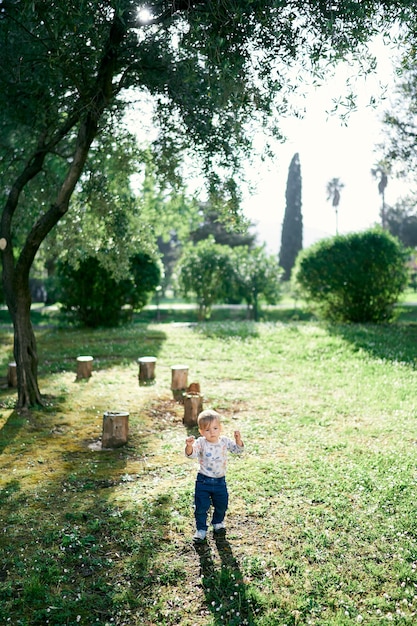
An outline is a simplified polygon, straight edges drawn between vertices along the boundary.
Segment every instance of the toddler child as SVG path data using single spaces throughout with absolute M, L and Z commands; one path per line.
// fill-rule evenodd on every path
M 194 536 L 194 543 L 200 543 L 206 541 L 207 525 L 207 515 L 211 504 L 214 508 L 211 522 L 213 526 L 213 533 L 215 537 L 224 536 L 225 532 L 224 518 L 228 507 L 228 492 L 225 478 L 227 457 L 228 452 L 239 454 L 243 452 L 244 445 L 239 431 L 234 432 L 234 441 L 227 437 L 221 435 L 221 415 L 213 410 L 203 410 L 198 417 L 198 429 L 201 436 L 196 439 L 192 436 L 186 438 L 185 453 L 187 457 L 198 459 L 199 469 L 196 480 L 194 502 L 195 508 L 196 532 Z

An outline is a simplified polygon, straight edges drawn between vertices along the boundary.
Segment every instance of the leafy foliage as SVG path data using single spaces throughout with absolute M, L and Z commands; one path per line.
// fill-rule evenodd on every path
M 100 263 L 96 257 L 87 257 L 76 268 L 68 262 L 61 262 L 58 266 L 58 273 L 59 283 L 58 294 L 64 310 L 72 314 L 77 321 L 89 327 L 108 326 L 115 326 L 126 317 L 126 312 L 121 308 L 125 305 L 130 305 L 129 313 L 132 309 L 141 309 L 146 303 L 150 294 L 158 286 L 161 276 L 160 267 L 148 254 L 138 253 L 130 259 L 130 276 L 119 281 L 104 267 Z
M 190 232 L 198 222 L 198 206 L 196 201 L 187 194 L 184 186 L 173 186 L 165 181 L 158 179 L 155 164 L 149 149 L 144 152 L 145 169 L 139 190 L 138 205 L 140 217 L 137 221 L 145 238 L 150 234 L 155 238 L 164 268 L 164 277 L 161 285 L 163 292 L 172 282 L 172 276 L 175 265 L 180 256 L 182 247 L 190 238 Z
M 145 250 L 151 255 L 155 249 L 153 225 L 148 220 L 142 202 L 133 189 L 132 178 L 141 167 L 142 152 L 138 147 L 136 138 L 122 128 L 115 131 L 107 130 L 103 132 L 99 143 L 95 143 L 90 150 L 83 174 L 71 200 L 71 210 L 59 222 L 43 243 L 38 255 L 48 270 L 48 275 L 53 275 L 56 262 L 60 259 L 75 264 L 87 257 L 93 256 L 97 257 L 101 265 L 118 279 L 122 279 L 129 270 L 130 259 L 138 249 Z
M 242 223 L 236 231 L 233 224 L 223 222 L 222 215 L 210 206 L 200 203 L 200 222 L 197 227 L 191 233 L 191 240 L 196 243 L 212 235 L 216 243 L 232 247 L 241 246 L 253 246 L 256 236 L 248 232 L 248 224 L 242 220 Z
M 258 248 L 252 249 L 248 246 L 237 246 L 233 248 L 215 243 L 214 238 L 210 237 L 185 250 L 178 266 L 178 283 L 181 293 L 186 297 L 192 294 L 196 297 L 198 303 L 200 320 L 210 318 L 212 305 L 219 302 L 238 303 L 245 301 L 250 315 L 257 321 L 259 314 L 259 302 L 262 297 L 268 304 L 275 304 L 280 296 L 280 279 L 282 272 L 275 257 L 267 255 L 264 248 Z
M 302 249 L 303 234 L 302 207 L 302 185 L 300 161 L 298 152 L 293 157 L 290 164 L 288 174 L 286 190 L 286 206 L 282 228 L 281 243 L 281 247 L 279 257 L 279 264 L 284 270 L 283 280 L 289 280 L 298 254 Z
M 391 207 L 386 207 L 385 214 L 385 219 L 387 228 L 391 234 L 399 239 L 405 247 L 414 248 L 417 246 L 417 219 L 415 198 L 404 198 Z
M 238 299 L 242 299 L 246 302 L 254 320 L 258 320 L 259 314 L 259 302 L 262 297 L 269 304 L 276 304 L 280 297 L 280 279 L 282 275 L 282 271 L 275 256 L 267 255 L 264 248 L 258 248 L 251 250 L 248 246 L 233 248 L 232 255 L 234 286 Z
M 303 294 L 311 303 L 314 309 L 325 318 L 336 321 L 363 323 L 364 322 L 383 322 L 391 319 L 394 306 L 407 283 L 407 274 L 404 250 L 396 239 L 384 231 L 376 229 L 360 233 L 356 233 L 323 240 L 301 253 L 297 261 L 295 279 Z
M 178 285 L 181 293 L 187 298 L 191 293 L 196 297 L 199 309 L 199 319 L 206 319 L 210 317 L 212 304 L 225 300 L 228 294 L 233 275 L 232 265 L 229 246 L 217 245 L 211 237 L 189 247 L 184 252 L 178 267 Z
M 408 46 L 404 40 L 401 47 L 403 51 L 398 70 L 398 78 L 394 92 L 395 96 L 392 100 L 390 107 L 386 112 L 383 120 L 385 133 L 384 144 L 381 148 L 383 152 L 383 169 L 388 173 L 396 173 L 403 176 L 408 174 L 414 180 L 417 162 L 417 115 L 416 106 L 417 80 L 417 68 L 415 58 L 415 43 L 410 41 Z

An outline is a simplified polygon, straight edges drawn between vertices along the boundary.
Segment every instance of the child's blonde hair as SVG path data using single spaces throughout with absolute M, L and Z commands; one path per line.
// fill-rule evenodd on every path
M 197 419 L 198 427 L 201 428 L 206 425 L 216 420 L 220 423 L 221 423 L 221 415 L 214 410 L 210 409 L 208 409 L 203 411 L 199 414 Z

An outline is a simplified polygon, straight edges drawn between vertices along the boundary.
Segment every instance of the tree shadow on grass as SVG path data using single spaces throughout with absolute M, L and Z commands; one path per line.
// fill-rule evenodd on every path
M 258 321 L 250 320 L 246 319 L 236 320 L 231 319 L 217 320 L 213 318 L 206 322 L 197 323 L 192 326 L 195 332 L 210 338 L 230 340 L 232 338 L 237 338 L 243 340 L 259 337 L 259 323 L 281 323 L 290 324 L 295 322 L 316 320 L 312 313 L 299 309 L 290 309 L 284 308 L 272 307 L 261 313 Z
M 98 473 L 93 470 L 100 461 L 90 453 L 70 455 L 54 472 L 50 467 L 30 485 L 23 485 L 16 481 L 8 482 L 0 492 L 0 522 L 4 531 L 0 537 L 0 623 L 19 623 L 34 626 L 42 626 L 47 623 L 56 626 L 66 623 L 104 624 L 110 622 L 139 624 L 147 622 L 147 615 L 158 599 L 152 595 L 156 576 L 171 576 L 175 580 L 177 572 L 167 563 L 158 571 L 154 564 L 157 554 L 166 543 L 171 511 L 171 496 L 149 494 L 150 485 L 145 476 L 140 478 L 134 487 L 140 497 L 134 507 L 119 506 L 114 499 L 114 491 L 123 480 L 119 473 L 124 459 L 116 452 L 112 460 L 110 454 L 104 453 L 107 459 Z M 142 490 L 142 478 L 144 483 L 146 498 Z
M 406 324 L 394 323 L 390 324 L 333 324 L 328 326 L 328 333 L 341 337 L 352 345 L 358 351 L 363 351 L 375 358 L 397 363 L 402 363 L 410 366 L 414 369 L 417 364 L 417 324 L 412 323 Z
M 0 456 L 3 479 L 0 490 L 0 602 L 0 623 L 20 623 L 24 626 L 56 626 L 79 623 L 88 624 L 123 623 L 128 624 L 163 623 L 167 602 L 161 589 L 176 585 L 183 573 L 179 559 L 160 556 L 168 551 L 171 518 L 174 514 L 171 494 L 159 493 L 156 487 L 159 477 L 147 466 L 149 432 L 142 432 L 142 422 L 134 425 L 127 445 L 114 450 L 98 450 L 90 447 L 89 431 L 71 421 L 64 411 L 49 411 L 6 414 L 0 424 Z M 172 424 L 168 417 L 162 424 Z M 159 414 L 155 419 L 160 427 Z
M 22 414 L 16 411 L 12 411 L 8 418 L 0 429 L 0 454 L 2 454 L 6 447 L 10 445 L 13 440 L 15 440 L 22 428 L 27 422 L 27 418 Z
M 133 362 L 137 364 L 138 357 L 151 356 L 158 357 L 162 346 L 166 339 L 166 335 L 163 331 L 130 325 L 114 329 L 49 329 L 37 332 L 37 338 L 39 361 L 39 371 L 42 376 L 58 372 L 73 371 L 76 375 L 76 360 L 78 356 L 92 356 L 94 360 L 93 370 L 108 370 L 115 366 L 126 365 Z
M 229 340 L 235 338 L 243 340 L 260 336 L 259 335 L 259 329 L 257 323 L 252 321 L 242 321 L 238 322 L 205 322 L 194 325 L 193 329 L 196 334 L 200 334 L 207 338 L 211 338 L 221 340 Z
M 200 572 L 208 610 L 212 613 L 215 624 L 226 624 L 230 626 L 255 625 L 261 609 L 255 595 L 248 585 L 244 582 L 242 573 L 238 562 L 233 553 L 231 543 L 225 538 L 215 538 L 215 546 L 221 563 L 216 565 L 216 558 L 208 541 L 194 546 L 199 557 L 200 563 Z

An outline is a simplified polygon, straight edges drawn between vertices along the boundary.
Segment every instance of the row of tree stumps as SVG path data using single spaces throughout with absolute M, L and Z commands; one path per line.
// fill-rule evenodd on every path
M 197 418 L 203 407 L 203 399 L 200 388 L 200 384 L 196 382 L 188 384 L 188 373 L 189 369 L 187 365 L 173 365 L 171 368 L 171 389 L 174 399 L 184 405 L 183 424 L 188 427 L 197 425 Z M 156 357 L 143 357 L 139 359 L 140 374 L 139 372 L 139 380 L 149 382 L 155 380 L 155 373 Z
M 188 384 L 188 373 L 189 369 L 187 365 L 172 365 L 171 370 L 171 388 L 174 399 L 184 405 L 184 411 L 183 422 L 186 427 L 196 426 L 198 414 L 203 410 L 203 399 L 200 389 L 200 385 L 196 382 Z M 127 443 L 129 426 L 129 413 L 125 411 L 108 411 L 103 414 L 103 422 L 101 447 L 105 449 L 121 447 Z M 156 357 L 145 356 L 138 359 L 139 367 L 139 385 L 154 385 L 155 379 Z M 76 380 L 88 379 L 92 376 L 93 364 L 93 356 L 78 356 L 77 361 L 77 369 Z
M 77 359 L 77 369 L 76 378 L 77 380 L 90 378 L 92 374 L 93 362 L 93 356 L 78 356 Z M 16 362 L 10 362 L 8 365 L 7 382 L 8 386 L 12 388 L 17 386 L 17 367 Z
M 171 388 L 174 399 L 184 405 L 184 411 L 183 422 L 186 427 L 196 426 L 198 414 L 203 410 L 203 397 L 200 390 L 200 385 L 196 382 L 188 384 L 188 373 L 189 369 L 187 365 L 172 365 L 171 370 Z M 108 411 L 103 414 L 102 440 L 101 444 L 102 448 L 117 448 L 126 444 L 128 440 L 129 420 L 129 413 L 125 411 Z M 155 381 L 156 356 L 145 356 L 138 359 L 139 367 L 139 385 L 152 385 Z M 94 360 L 92 356 L 78 356 L 77 364 L 76 380 L 89 379 L 92 375 Z M 17 380 L 16 363 L 12 362 L 8 364 L 7 382 L 9 387 L 17 387 Z

